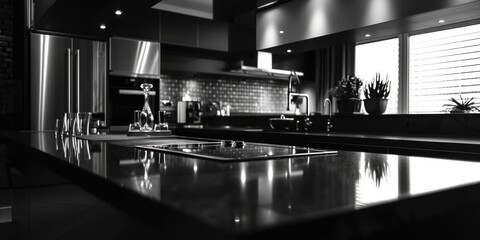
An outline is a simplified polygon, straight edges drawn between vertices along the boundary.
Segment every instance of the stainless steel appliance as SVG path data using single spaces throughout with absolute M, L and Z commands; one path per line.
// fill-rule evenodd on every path
M 241 141 L 220 140 L 216 141 L 206 141 L 165 144 L 149 145 L 143 145 L 135 146 L 138 148 L 163 152 L 187 156 L 220 161 L 239 161 L 262 160 L 281 158 L 285 158 L 311 156 L 322 155 L 335 154 L 339 153 L 336 151 L 310 148 L 293 146 L 253 143 L 248 143 Z
M 102 113 L 106 119 L 106 43 L 97 41 L 34 33 L 31 33 L 31 58 L 30 62 L 31 78 L 31 104 L 30 109 L 31 129 L 40 131 L 45 130 L 53 130 L 55 126 L 55 119 L 63 117 L 64 112 L 87 112 Z
M 158 122 L 158 113 L 160 101 L 159 97 L 160 67 L 160 43 L 127 38 L 115 36 L 110 38 L 110 61 L 109 84 L 109 109 L 111 113 L 107 121 L 111 127 L 121 129 L 134 121 L 133 111 L 142 109 L 144 102 L 144 96 L 143 92 L 140 88 L 140 84 L 147 82 L 153 84 L 153 88 L 149 92 L 149 104 L 154 114 L 155 122 Z
M 119 76 L 124 76 L 148 78 L 154 78 L 159 79 L 160 73 L 160 43 L 158 42 L 145 41 L 120 37 L 112 37 L 110 40 L 110 75 Z
M 144 104 L 144 95 L 143 90 L 139 87 L 143 83 L 150 83 L 154 85 L 149 92 L 149 104 L 154 116 L 155 123 L 158 123 L 159 97 L 159 80 L 157 79 L 134 77 L 110 76 L 109 83 L 109 106 L 111 114 L 110 115 L 111 118 L 109 126 L 127 126 L 134 121 L 134 110 L 141 110 Z
M 200 101 L 180 101 L 178 102 L 177 103 L 177 123 L 185 123 L 196 124 L 201 123 L 201 119 L 202 105 Z

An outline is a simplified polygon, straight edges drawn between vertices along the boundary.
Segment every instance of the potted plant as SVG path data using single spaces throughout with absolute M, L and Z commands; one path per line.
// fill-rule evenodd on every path
M 348 76 L 340 80 L 334 88 L 330 89 L 330 94 L 336 98 L 337 107 L 338 109 L 338 113 L 343 114 L 353 114 L 353 112 L 359 112 L 361 107 L 361 99 L 359 98 L 360 90 L 363 84 L 361 80 L 357 77 L 353 76 Z
M 365 95 L 364 103 L 365 109 L 369 114 L 374 115 L 378 115 L 384 113 L 387 107 L 388 101 L 388 97 L 390 92 L 391 86 L 390 82 L 387 75 L 384 80 L 378 72 L 371 82 L 366 85 L 364 89 L 364 97 Z
M 449 104 L 444 104 L 444 107 L 448 107 L 445 110 L 451 113 L 468 113 L 472 111 L 473 110 L 479 111 L 479 108 L 476 106 L 480 104 L 473 101 L 474 97 L 468 98 L 463 98 L 460 94 L 460 100 L 457 100 L 452 97 L 450 100 L 453 103 Z

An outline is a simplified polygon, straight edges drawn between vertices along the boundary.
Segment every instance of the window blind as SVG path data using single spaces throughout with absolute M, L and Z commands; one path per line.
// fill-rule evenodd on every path
M 480 100 L 480 24 L 423 34 L 410 36 L 409 41 L 409 113 L 439 113 L 445 110 L 444 104 L 448 104 L 451 97 L 458 99 L 460 94 L 465 98 L 475 97 Z

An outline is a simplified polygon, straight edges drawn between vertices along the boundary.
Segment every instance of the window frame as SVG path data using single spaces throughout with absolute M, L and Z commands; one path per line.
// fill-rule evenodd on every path
M 389 40 L 397 38 L 399 43 L 399 48 L 398 77 L 399 84 L 398 93 L 398 102 L 397 113 L 387 114 L 390 115 L 395 115 L 404 114 L 403 110 L 404 106 L 403 98 L 404 90 L 402 86 L 404 84 L 402 78 L 402 50 L 402 39 L 404 34 L 401 34 L 397 35 L 392 35 L 384 37 L 355 42 L 355 47 L 359 45 L 372 43 Z M 407 86 L 407 91 L 408 89 L 408 84 Z M 408 105 L 408 100 L 407 103 Z
M 355 46 L 363 44 L 370 43 L 387 40 L 395 38 L 399 38 L 399 64 L 398 62 L 399 69 L 398 110 L 398 114 L 388 114 L 391 115 L 401 115 L 405 114 L 412 115 L 420 115 L 415 113 L 409 113 L 409 60 L 410 52 L 409 54 L 410 43 L 409 39 L 412 36 L 429 33 L 463 27 L 480 24 L 480 19 L 464 22 L 447 24 L 426 29 L 418 30 L 399 34 L 359 41 L 355 42 Z

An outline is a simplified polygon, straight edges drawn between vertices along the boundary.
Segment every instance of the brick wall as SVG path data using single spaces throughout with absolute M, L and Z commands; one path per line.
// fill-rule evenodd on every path
M 12 39 L 13 31 L 13 0 L 0 0 L 0 80 L 13 79 L 13 43 Z
M 205 103 L 211 102 L 218 102 L 223 105 L 226 103 L 231 106 L 231 112 L 236 113 L 278 113 L 285 112 L 286 108 L 287 81 L 277 80 L 227 78 L 205 78 L 181 77 L 169 75 L 162 75 L 162 79 L 160 83 L 160 100 L 168 100 L 175 103 L 182 100 L 183 94 L 189 91 L 191 99 L 199 100 Z
M 21 100 L 20 91 L 21 84 L 20 81 L 15 81 L 13 77 L 13 9 L 13 0 L 0 0 L 0 130 L 11 129 L 14 125 L 13 115 L 20 110 L 16 109 L 16 108 Z
M 0 130 L 5 130 L 11 127 L 9 119 L 11 119 L 11 114 L 14 110 L 13 109 L 12 103 L 14 103 L 12 91 L 14 83 L 13 80 L 13 42 L 12 38 L 13 34 L 13 0 L 0 0 Z M 4 163 L 5 159 L 4 154 L 4 146 L 0 145 L 0 188 L 8 186 L 7 181 Z

